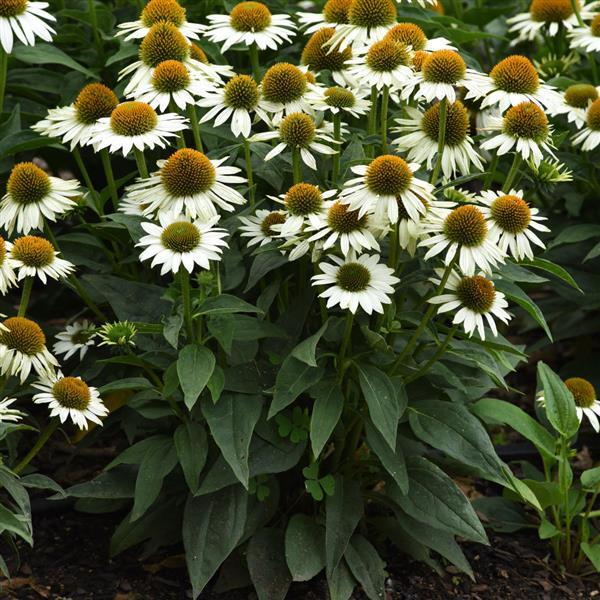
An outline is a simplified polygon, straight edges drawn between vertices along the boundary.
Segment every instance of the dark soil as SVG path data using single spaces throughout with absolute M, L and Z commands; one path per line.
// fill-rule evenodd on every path
M 34 519 L 36 538 L 35 551 L 22 545 L 20 569 L 13 564 L 13 579 L 9 582 L 4 581 L 0 598 L 28 600 L 175 600 L 192 598 L 181 555 L 162 556 L 139 563 L 134 550 L 110 561 L 108 557 L 109 540 L 116 523 L 114 516 L 85 514 L 69 511 L 65 513 L 54 512 L 43 514 Z M 386 600 L 489 599 L 511 600 L 540 599 L 545 600 L 600 597 L 600 576 L 585 578 L 555 575 L 548 568 L 547 546 L 538 541 L 533 535 L 492 535 L 490 548 L 469 543 L 463 546 L 476 574 L 475 583 L 449 565 L 441 578 L 425 566 L 398 555 L 389 568 L 390 576 L 386 583 Z M 291 600 L 327 600 L 326 586 L 322 579 L 306 584 L 294 584 L 287 597 Z M 218 596 L 209 592 L 202 595 L 202 600 L 252 600 L 257 597 L 250 589 Z M 363 600 L 364 596 L 358 589 L 354 599 Z M 10 550 L 3 548 L 2 552 L 6 558 Z

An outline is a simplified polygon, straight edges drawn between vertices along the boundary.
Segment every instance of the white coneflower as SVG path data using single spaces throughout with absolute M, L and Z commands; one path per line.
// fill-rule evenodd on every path
M 188 39 L 198 39 L 200 34 L 205 30 L 205 26 L 195 23 L 191 23 L 186 20 L 186 9 L 174 0 L 150 0 L 143 9 L 138 20 L 124 23 L 117 25 L 117 36 L 124 36 L 125 41 L 144 38 L 150 30 L 152 26 L 160 22 L 168 22 L 176 26 L 181 33 Z
M 490 117 L 490 130 L 500 132 L 481 144 L 481 148 L 485 150 L 497 149 L 496 153 L 500 156 L 514 150 L 525 160 L 531 159 L 537 165 L 542 160 L 544 151 L 554 157 L 552 146 L 551 129 L 544 111 L 537 104 L 530 102 L 524 102 L 509 109 L 502 118 Z
M 574 84 L 568 87 L 564 92 L 562 98 L 562 105 L 554 109 L 551 114 L 553 115 L 560 114 L 566 114 L 568 122 L 574 124 L 579 130 L 586 124 L 586 112 L 590 104 L 594 101 L 599 98 L 600 86 L 596 86 L 589 84 L 582 83 L 580 84 Z
M 413 76 L 413 71 L 410 65 L 412 61 L 411 52 L 405 44 L 388 39 L 384 39 L 373 43 L 364 54 L 348 61 L 351 66 L 350 75 L 363 86 L 380 90 L 385 87 L 393 91 L 401 90 Z
M 109 117 L 119 102 L 117 96 L 106 86 L 100 83 L 93 83 L 87 85 L 81 90 L 76 99 L 71 105 L 50 109 L 45 119 L 39 121 L 31 128 L 41 134 L 46 136 L 60 139 L 63 143 L 69 143 L 71 151 L 77 146 L 85 146 L 91 138 L 98 119 Z
M 41 237 L 28 235 L 15 239 L 13 243 L 7 242 L 7 248 L 15 269 L 18 273 L 18 279 L 21 280 L 27 277 L 37 277 L 45 284 L 48 277 L 56 280 L 67 277 L 75 270 L 75 266 L 70 262 L 59 257 L 59 253 L 50 241 Z
M 52 371 L 59 364 L 46 347 L 46 338 L 42 330 L 36 322 L 23 317 L 12 317 L 3 321 L 0 330 L 0 374 L 19 377 L 21 384 L 27 379 L 32 369 L 39 375 Z
M 412 23 L 406 22 L 402 22 L 394 25 L 387 33 L 384 39 L 387 39 L 410 46 L 413 52 L 424 52 L 428 53 L 440 50 L 457 50 L 448 39 L 440 37 L 428 39 L 423 30 L 418 26 Z
M 325 203 L 324 210 L 317 223 L 309 225 L 305 232 L 311 236 L 307 240 L 308 244 L 322 239 L 324 252 L 338 244 L 343 255 L 347 256 L 352 251 L 359 253 L 371 250 L 379 250 L 379 245 L 372 231 L 368 213 L 359 218 L 358 210 L 350 210 L 349 206 L 338 201 L 330 201 Z
M 0 235 L 0 293 L 5 295 L 9 289 L 17 284 L 17 278 L 15 273 L 13 261 L 7 251 L 7 242 Z
M 420 164 L 426 162 L 428 170 L 432 168 L 437 157 L 440 122 L 440 103 L 436 103 L 424 112 L 409 106 L 405 108 L 408 117 L 397 119 L 398 127 L 392 130 L 401 134 L 394 142 L 401 151 L 407 152 L 408 159 Z M 474 149 L 474 143 L 469 134 L 469 119 L 467 110 L 459 100 L 446 106 L 444 146 L 441 165 L 443 174 L 447 178 L 453 177 L 457 172 L 463 175 L 471 174 L 471 166 L 483 171 L 481 158 Z
M 190 52 L 189 59 L 185 61 L 187 67 L 192 67 L 197 70 L 207 78 L 211 82 L 216 85 L 221 85 L 224 79 L 232 77 L 236 74 L 234 68 L 225 64 L 221 64 L 211 63 L 203 49 L 197 44 L 193 42 L 190 45 Z
M 472 69 L 467 68 L 465 61 L 457 52 L 450 50 L 437 50 L 424 56 L 420 69 L 416 71 L 406 85 L 402 94 L 402 98 L 407 98 L 414 94 L 415 99 L 423 98 L 429 102 L 446 99 L 451 103 L 456 101 L 456 89 L 461 86 L 468 89 L 471 96 L 477 98 L 485 95 L 485 76 Z
M 267 197 L 283 206 L 285 217 L 284 223 L 273 225 L 273 230 L 279 232 L 280 237 L 287 238 L 296 238 L 308 225 L 317 226 L 320 222 L 320 217 L 323 213 L 325 201 L 336 195 L 336 190 L 321 191 L 318 186 L 306 183 L 297 183 L 288 189 L 286 193 L 277 197 L 269 196 Z
M 58 333 L 55 337 L 57 341 L 53 346 L 53 352 L 58 355 L 64 354 L 64 360 L 68 360 L 73 354 L 79 353 L 79 360 L 82 361 L 90 347 L 95 345 L 94 335 L 95 329 L 93 325 L 87 320 L 83 320 L 66 325 L 65 330 Z
M 396 22 L 397 10 L 393 0 L 353 0 L 348 9 L 348 22 L 336 24 L 335 33 L 327 44 L 333 48 L 338 46 L 342 50 L 348 46 L 357 47 L 365 47 L 376 41 L 381 40 Z
M 565 380 L 564 383 L 573 396 L 576 408 L 577 418 L 581 424 L 584 415 L 586 416 L 594 430 L 598 433 L 600 432 L 600 422 L 598 418 L 600 415 L 600 402 L 598 401 L 596 391 L 593 385 L 586 379 L 579 377 L 572 377 Z M 546 406 L 545 396 L 543 390 L 537 396 L 537 400 L 542 406 Z
M 352 58 L 352 51 L 349 47 L 342 50 L 337 47 L 330 48 L 326 44 L 333 36 L 336 31 L 332 28 L 324 28 L 315 32 L 307 42 L 301 54 L 301 63 L 313 72 L 318 74 L 324 71 L 329 71 L 335 83 L 342 86 L 358 87 L 358 83 L 354 77 L 350 74 L 350 61 Z
M 283 116 L 297 112 L 305 112 L 312 115 L 312 108 L 306 97 L 309 87 L 306 73 L 296 66 L 289 63 L 276 63 L 267 70 L 261 82 L 259 90 L 260 96 L 260 105 L 263 110 L 274 116 L 273 120 L 276 125 Z
M 353 0 L 327 0 L 320 13 L 314 13 L 298 12 L 297 16 L 301 26 L 307 34 L 312 33 L 324 27 L 334 28 L 341 24 L 347 24 L 349 19 L 349 10 Z
M 250 142 L 275 140 L 278 142 L 273 149 L 268 152 L 263 160 L 268 161 L 281 153 L 288 148 L 294 152 L 298 152 L 303 163 L 313 170 L 317 170 L 317 163 L 312 153 L 327 155 L 337 154 L 338 149 L 326 144 L 339 144 L 329 134 L 329 129 L 322 127 L 317 127 L 313 118 L 306 114 L 299 112 L 289 114 L 280 122 L 276 130 L 256 134 L 249 139 Z
M 587 108 L 584 127 L 577 133 L 573 137 L 571 142 L 575 145 L 581 145 L 581 150 L 588 151 L 595 149 L 600 143 L 600 99 L 596 99 Z
M 45 219 L 53 221 L 76 205 L 75 198 L 81 195 L 78 181 L 73 179 L 67 180 L 49 176 L 40 168 L 31 162 L 23 162 L 15 165 L 12 170 L 7 183 L 6 193 L 0 202 L 0 226 L 7 230 L 9 234 L 15 230 L 19 233 L 25 234 L 34 229 L 43 229 Z
M 155 110 L 148 104 L 140 101 L 130 101 L 119 104 L 112 112 L 110 117 L 99 119 L 94 128 L 94 132 L 88 143 L 97 151 L 107 147 L 110 153 L 115 153 L 121 151 L 125 156 L 135 149 L 142 152 L 147 148 L 152 149 L 157 146 L 164 149 L 167 138 L 174 137 L 181 131 L 187 129 L 187 120 L 179 115 L 174 113 L 157 114 Z
M 512 316 L 505 310 L 508 304 L 503 294 L 495 289 L 493 282 L 482 275 L 463 276 L 452 270 L 445 285 L 447 292 L 431 298 L 427 302 L 440 306 L 437 310 L 438 314 L 456 310 L 453 320 L 453 324 L 458 325 L 462 324 L 466 333 L 470 336 L 477 330 L 481 339 L 485 340 L 485 320 L 495 336 L 499 335 L 494 317 L 507 324 Z M 432 280 L 436 285 L 440 285 L 443 270 L 436 268 L 437 279 Z
M 511 43 L 515 44 L 524 40 L 532 41 L 540 34 L 553 37 L 564 29 L 568 31 L 576 27 L 579 22 L 573 8 L 573 0 L 532 0 L 528 12 L 520 13 L 506 20 L 510 26 L 509 32 L 516 32 L 519 36 Z M 580 17 L 584 20 L 592 19 L 594 15 L 592 8 L 596 4 L 585 5 L 575 0 L 579 6 Z
M 456 208 L 428 212 L 427 217 L 423 223 L 423 232 L 432 235 L 420 241 L 419 245 L 429 248 L 425 255 L 425 261 L 445 251 L 444 262 L 447 266 L 455 260 L 464 274 L 473 275 L 478 268 L 485 272 L 491 272 L 492 267 L 499 263 L 504 262 L 505 256 L 491 237 L 485 217 L 481 209 L 473 205 L 461 205 Z
M 589 26 L 576 27 L 568 33 L 569 38 L 569 44 L 572 49 L 581 48 L 587 52 L 600 52 L 600 14 L 596 14 L 593 18 Z
M 9 398 L 5 397 L 0 403 L 0 423 L 15 423 L 21 420 L 27 414 L 21 411 L 10 407 L 17 400 L 14 398 Z
M 533 102 L 550 111 L 562 103 L 561 95 L 553 87 L 546 84 L 541 81 L 533 64 L 527 57 L 519 55 L 513 55 L 504 59 L 495 65 L 488 76 L 484 81 L 482 88 L 486 94 L 481 103 L 481 109 L 491 106 L 498 106 L 503 113 L 510 107 L 526 102 Z M 466 98 L 476 97 L 471 91 L 467 89 Z
M 279 211 L 271 211 L 259 208 L 253 216 L 242 216 L 238 217 L 242 224 L 239 228 L 241 237 L 250 238 L 246 244 L 250 247 L 256 245 L 263 246 L 275 240 L 281 233 L 275 230 L 273 226 L 282 225 L 286 219 L 286 213 Z
M 158 170 L 145 179 L 141 179 L 126 189 L 127 194 L 126 199 L 139 206 L 144 215 L 153 216 L 165 211 L 188 214 L 193 220 L 201 216 L 205 220 L 218 215 L 218 208 L 230 212 L 234 210 L 234 206 L 244 204 L 247 200 L 230 185 L 245 183 L 245 179 L 237 175 L 241 169 L 223 164 L 229 157 L 224 157 L 217 160 L 210 159 L 200 152 L 189 148 L 183 148 L 173 153 L 168 159 L 157 161 Z
M 137 328 L 133 322 L 126 320 L 103 324 L 97 331 L 95 335 L 101 340 L 99 346 L 135 347 L 134 339 L 138 332 Z
M 379 255 L 361 255 L 357 257 L 352 253 L 344 259 L 334 256 L 330 257 L 334 264 L 325 261 L 319 264 L 321 273 L 312 277 L 312 286 L 327 286 L 326 290 L 319 294 L 319 297 L 327 299 L 327 309 L 337 305 L 355 314 L 360 306 L 367 314 L 384 312 L 383 305 L 391 303 L 390 295 L 394 292 L 393 286 L 400 281 L 392 269 L 379 262 Z
M 167 110 L 173 103 L 183 111 L 189 105 L 196 104 L 197 97 L 209 90 L 214 89 L 214 84 L 199 69 L 191 69 L 182 62 L 174 60 L 167 60 L 160 63 L 152 70 L 150 80 L 143 82 L 129 93 L 128 97 L 133 98 L 163 112 Z
M 0 42 L 4 51 L 8 54 L 12 53 L 14 36 L 25 45 L 34 46 L 36 36 L 47 42 L 52 42 L 52 35 L 57 32 L 44 21 L 56 21 L 56 18 L 44 10 L 50 5 L 46 2 L 38 2 L 27 0 L 0 0 Z
M 90 421 L 98 425 L 102 425 L 101 419 L 109 414 L 108 408 L 104 405 L 97 388 L 90 386 L 79 377 L 64 376 L 60 371 L 56 373 L 50 373 L 42 377 L 36 382 L 31 385 L 41 391 L 33 396 L 33 402 L 37 404 L 47 404 L 50 411 L 50 416 L 59 418 L 62 424 L 69 419 L 82 430 L 88 429 Z
M 372 211 L 378 221 L 396 223 L 398 219 L 398 200 L 400 199 L 413 219 L 418 220 L 420 214 L 425 214 L 426 210 L 424 202 L 433 200 L 433 186 L 429 183 L 414 176 L 419 167 L 417 163 L 408 163 L 398 156 L 390 155 L 383 155 L 376 158 L 368 165 L 360 165 L 351 168 L 352 172 L 359 176 L 346 182 L 340 194 L 340 201 L 349 204 L 352 210 L 359 210 L 359 217 Z
M 237 137 L 242 136 L 247 139 L 250 135 L 254 115 L 270 125 L 270 118 L 260 105 L 260 95 L 259 88 L 253 78 L 247 75 L 236 75 L 220 88 L 206 91 L 201 94 L 202 98 L 196 104 L 209 110 L 203 115 L 200 121 L 202 123 L 213 120 L 216 127 L 230 121 L 231 132 Z
M 215 217 L 205 222 L 198 220 L 193 221 L 188 217 L 174 213 L 160 213 L 159 218 L 160 224 L 144 222 L 140 225 L 148 235 L 143 236 L 137 245 L 145 248 L 140 255 L 140 261 L 152 259 L 151 266 L 162 265 L 160 273 L 164 275 L 169 272 L 177 273 L 181 266 L 191 273 L 197 265 L 206 270 L 210 269 L 210 261 L 220 261 L 224 247 L 229 247 L 225 239 L 229 235 L 226 229 L 214 227 L 220 218 Z
M 307 99 L 316 112 L 329 112 L 334 115 L 341 113 L 350 115 L 357 118 L 368 113 L 371 106 L 370 100 L 366 99 L 366 92 L 358 90 L 341 87 L 337 87 L 323 88 L 319 87 L 312 90 L 307 94 Z
M 517 260 L 528 258 L 533 260 L 534 256 L 531 246 L 532 243 L 543 249 L 546 247 L 533 230 L 544 232 L 550 231 L 547 227 L 539 222 L 547 219 L 539 215 L 539 209 L 530 207 L 523 197 L 523 191 L 512 189 L 507 194 L 490 190 L 485 190 L 480 193 L 479 202 L 485 205 L 482 210 L 490 225 L 490 237 L 496 241 L 501 251 L 505 253 L 509 252 Z
M 291 39 L 295 34 L 296 27 L 289 15 L 285 14 L 272 14 L 267 6 L 260 2 L 249 1 L 240 3 L 234 6 L 229 15 L 215 14 L 207 16 L 209 23 L 204 35 L 208 40 L 218 44 L 222 43 L 221 52 L 225 51 L 234 45 L 240 43 L 246 46 L 256 45 L 260 50 L 270 49 L 275 50 L 286 42 L 291 44 Z

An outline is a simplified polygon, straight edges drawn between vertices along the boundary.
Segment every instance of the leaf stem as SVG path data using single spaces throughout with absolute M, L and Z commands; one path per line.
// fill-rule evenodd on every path
M 243 144 L 244 152 L 244 159 L 248 184 L 249 194 L 249 201 L 250 207 L 253 207 L 255 202 L 255 189 L 251 156 L 250 145 L 248 139 L 244 138 Z
M 25 279 L 22 291 L 18 313 L 18 317 L 25 317 L 30 298 L 34 279 L 31 275 L 25 278 Z
M 188 271 L 182 266 L 180 266 L 180 279 L 183 309 L 185 327 L 188 340 L 188 344 L 194 342 L 194 334 L 191 311 L 191 301 L 190 278 Z
M 517 152 L 515 152 L 512 164 L 503 186 L 502 191 L 506 193 L 510 191 L 512 185 L 517 175 L 520 166 L 522 161 L 521 155 Z
M 104 213 L 103 212 L 103 208 L 100 204 L 100 199 L 98 194 L 94 187 L 88 171 L 82 158 L 81 153 L 78 147 L 74 145 L 72 152 L 72 154 L 88 190 L 92 196 L 97 209 L 100 214 Z
M 332 183 L 336 184 L 340 174 L 341 150 L 341 144 L 335 144 L 336 154 L 333 155 L 332 160 L 332 174 L 331 179 Z M 333 137 L 337 142 L 341 142 L 341 113 L 339 112 L 333 115 Z
M 292 147 L 292 155 L 293 177 L 293 184 L 302 183 L 302 170 L 300 152 L 300 148 L 296 147 Z
M 100 151 L 100 155 L 105 175 L 109 189 L 112 200 L 114 210 L 117 211 L 118 210 L 119 200 L 118 194 L 111 163 L 110 156 L 108 150 L 105 148 Z
M 187 110 L 192 130 L 194 142 L 196 150 L 203 152 L 203 147 L 200 130 L 200 125 L 195 105 L 190 103 Z
M 352 334 L 352 329 L 354 318 L 354 314 L 349 309 L 346 315 L 345 326 L 344 331 L 337 362 L 338 368 L 338 378 L 341 374 L 343 376 L 344 369 L 343 368 L 343 363 L 351 340 Z
M 7 73 L 8 65 L 8 55 L 0 45 L 0 118 L 3 112 L 4 101 L 6 86 Z
M 388 115 L 389 95 L 389 90 L 388 86 L 384 86 L 382 92 L 381 115 L 380 114 L 381 128 L 381 150 L 382 154 L 387 154 L 387 119 Z
M 139 173 L 142 179 L 147 179 L 149 176 L 148 171 L 144 154 L 140 149 L 134 148 L 134 154 Z
M 13 470 L 16 475 L 20 474 L 31 461 L 40 451 L 49 439 L 54 431 L 58 428 L 59 422 L 59 418 L 54 418 L 49 421 L 44 429 L 41 433 L 36 442 L 26 455 Z
M 253 42 L 249 47 L 249 53 L 252 72 L 254 78 L 257 83 L 260 81 L 260 68 L 259 64 L 258 47 Z
M 450 331 L 446 335 L 445 339 L 434 354 L 417 372 L 410 375 L 405 379 L 405 384 L 413 382 L 426 374 L 429 370 L 445 352 L 456 331 L 458 326 L 454 325 Z

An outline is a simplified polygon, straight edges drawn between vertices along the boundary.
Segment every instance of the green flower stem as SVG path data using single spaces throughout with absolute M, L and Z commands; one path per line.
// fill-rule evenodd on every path
M 188 343 L 192 343 L 194 339 L 194 333 L 191 310 L 191 301 L 190 278 L 188 271 L 180 264 L 180 280 L 184 318 L 184 322 L 188 339 Z
M 82 158 L 79 148 L 75 146 L 72 151 L 72 154 L 74 158 L 78 168 L 87 187 L 94 200 L 97 210 L 101 213 L 103 212 L 100 204 L 100 200 L 97 192 L 94 187 L 92 182 L 88 171 Z
M 409 340 L 407 344 L 394 363 L 390 371 L 391 376 L 397 374 L 405 359 L 411 352 L 431 319 L 436 309 L 436 305 L 430 303 L 419 325 Z M 453 268 L 453 261 L 446 267 L 435 295 L 437 295 L 443 291 Z
M 388 266 L 395 271 L 397 266 L 399 251 L 399 219 L 394 225 L 392 229 L 391 234 L 389 240 L 390 248 L 389 246 Z
M 257 83 L 260 81 L 260 71 L 258 51 L 258 47 L 253 43 L 248 47 L 253 77 Z
M 8 62 L 8 55 L 0 45 L 0 117 L 3 113 L 4 99 L 5 95 L 7 74 Z
M 585 23 L 583 20 L 579 11 L 579 7 L 578 2 L 577 0 L 571 0 L 571 5 L 573 12 L 575 15 L 577 19 L 579 26 L 584 27 L 585 27 Z
M 371 89 L 371 97 L 370 95 L 371 106 L 370 111 L 368 117 L 368 127 L 367 132 L 368 136 L 373 136 L 376 132 L 377 117 L 378 103 L 378 94 L 377 89 L 374 85 Z M 367 156 L 372 158 L 373 154 L 373 147 L 370 143 L 367 149 Z
M 293 147 L 292 150 L 293 179 L 293 184 L 302 183 L 302 171 L 300 151 L 300 147 Z
M 517 152 L 515 152 L 512 164 L 506 179 L 502 188 L 502 192 L 506 193 L 510 191 L 511 187 L 514 182 L 519 170 L 522 160 L 521 155 Z
M 196 110 L 195 104 L 190 104 L 187 109 L 188 113 L 188 117 L 190 121 L 195 145 L 196 149 L 201 152 L 203 151 L 203 147 L 200 130 L 200 125 Z
M 338 378 L 340 381 L 343 376 L 344 370 L 343 365 L 347 351 L 351 341 L 352 333 L 352 328 L 354 319 L 354 315 L 349 309 L 346 316 L 344 331 L 337 362 L 338 370 Z
M 499 156 L 496 152 L 489 166 L 488 172 L 483 183 L 483 189 L 486 190 L 490 187 L 494 180 L 494 179 L 499 161 Z
M 102 40 L 99 33 L 97 15 L 94 0 L 88 0 L 88 9 L 93 36 L 94 40 L 97 50 L 99 56 L 102 56 L 103 52 Z
M 318 295 L 319 307 L 320 311 L 321 323 L 323 324 L 327 321 L 328 317 L 328 311 L 327 311 L 325 299 L 319 296 Z M 313 263 L 313 272 L 315 276 L 322 273 L 321 269 L 320 269 L 318 261 Z
M 116 183 L 114 177 L 110 157 L 108 150 L 105 148 L 100 151 L 100 155 L 102 163 L 110 193 L 113 205 L 114 210 L 117 211 L 119 202 L 119 200 Z
M 456 331 L 458 326 L 454 325 L 450 331 L 446 335 L 445 339 L 431 358 L 416 372 L 408 376 L 405 380 L 405 384 L 415 381 L 427 373 L 429 370 L 439 359 L 445 352 Z
M 595 87 L 599 82 L 598 75 L 598 71 L 595 58 L 593 52 L 592 54 L 591 52 L 587 54 L 591 69 L 592 75 L 592 81 Z
M 148 169 L 146 163 L 145 157 L 143 152 L 136 148 L 134 148 L 134 154 L 136 162 L 141 178 L 146 179 L 149 177 Z
M 331 179 L 332 183 L 336 184 L 340 174 L 341 148 L 341 144 L 337 143 L 334 148 L 338 151 L 332 156 L 332 174 Z M 339 112 L 333 115 L 333 137 L 337 142 L 341 142 L 341 113 Z
M 59 427 L 59 418 L 54 418 L 48 422 L 48 423 L 33 446 L 26 455 L 17 465 L 13 470 L 14 473 L 18 475 L 22 472 L 43 447 L 49 439 L 54 431 Z
M 253 207 L 255 202 L 255 189 L 253 173 L 251 156 L 250 145 L 247 139 L 244 138 L 243 146 L 244 150 L 244 159 L 246 170 L 249 192 L 249 201 L 250 207 Z
M 18 317 L 25 317 L 30 298 L 34 279 L 31 275 L 25 278 L 23 288 L 22 290 L 20 303 L 18 311 Z
M 388 109 L 389 101 L 389 90 L 388 86 L 384 86 L 382 92 L 381 115 L 380 114 L 381 128 L 381 150 L 382 154 L 387 154 L 387 135 L 388 137 L 387 126 Z
M 462 7 L 461 0 L 452 0 L 454 15 L 457 19 L 462 19 L 463 12 Z
M 435 165 L 431 176 L 430 183 L 435 184 L 439 176 L 442 164 L 443 153 L 445 141 L 446 128 L 447 98 L 445 98 L 440 101 L 439 108 L 439 120 L 438 139 L 437 156 Z

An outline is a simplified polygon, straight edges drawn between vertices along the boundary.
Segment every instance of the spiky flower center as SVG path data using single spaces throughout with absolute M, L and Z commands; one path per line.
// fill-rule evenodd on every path
M 284 104 L 300 99 L 306 90 L 307 82 L 305 75 L 298 67 L 289 63 L 278 63 L 269 68 L 265 74 L 262 81 L 262 87 L 264 98 L 268 101 Z
M 198 61 L 204 64 L 209 64 L 208 58 L 206 54 L 202 48 L 197 44 L 192 42 L 189 49 L 190 51 L 190 57 L 194 60 Z
M 479 275 L 468 277 L 463 277 L 457 286 L 456 293 L 463 306 L 477 313 L 481 314 L 489 312 L 494 302 L 496 294 L 494 284 L 486 278 Z
M 333 87 L 325 90 L 324 94 L 326 103 L 330 106 L 337 108 L 352 108 L 355 104 L 356 100 L 354 95 L 351 90 L 339 87 Z
M 590 408 L 597 401 L 596 392 L 594 387 L 588 380 L 578 377 L 572 377 L 564 381 L 565 385 L 573 395 L 575 402 L 579 408 Z
M 587 124 L 589 128 L 596 131 L 600 129 L 600 99 L 595 99 L 589 107 L 587 113 Z
M 368 166 L 365 177 L 367 186 L 372 193 L 383 196 L 398 196 L 404 193 L 409 187 L 413 178 L 413 174 L 405 160 L 399 157 L 392 155 L 383 155 L 374 159 Z
M 324 5 L 322 13 L 326 21 L 326 22 L 336 24 L 344 24 L 348 23 L 349 17 L 349 10 L 353 0 L 328 0 Z
M 401 43 L 411 47 L 413 51 L 421 51 L 425 49 L 427 41 L 427 37 L 420 27 L 411 23 L 398 23 L 389 30 L 385 37 L 386 39 L 390 39 L 398 43 Z
M 530 13 L 533 21 L 549 23 L 554 22 L 560 22 L 566 20 L 573 14 L 573 10 L 571 0 L 532 0 L 530 7 Z M 580 5 L 578 1 L 576 5 Z
M 194 196 L 208 191 L 216 181 L 216 170 L 211 161 L 202 153 L 194 149 L 183 148 L 172 154 L 163 165 L 160 171 L 162 183 L 169 194 L 177 198 Z
M 104 324 L 100 330 L 99 334 L 104 343 L 111 345 L 118 345 L 123 346 L 131 344 L 135 345 L 132 340 L 137 333 L 137 329 L 133 323 L 129 321 L 124 321 L 118 322 Z
M 140 60 L 146 65 L 150 67 L 155 67 L 162 62 L 169 60 L 174 60 L 182 62 L 190 56 L 190 44 L 176 26 L 168 22 L 160 22 L 151 27 L 141 43 L 139 52 Z
M 593 19 L 590 26 L 591 31 L 593 36 L 598 37 L 600 36 L 600 14 L 597 14 Z
M 15 240 L 11 253 L 13 258 L 22 262 L 27 266 L 39 268 L 50 265 L 54 261 L 55 253 L 55 248 L 49 241 L 43 238 L 35 236 L 24 236 Z
M 251 110 L 257 105 L 259 97 L 258 87 L 253 78 L 247 75 L 237 75 L 228 81 L 224 89 L 224 96 L 225 102 L 230 108 Z
M 154 88 L 160 92 L 165 93 L 171 93 L 185 89 L 190 84 L 190 78 L 188 70 L 183 63 L 173 60 L 168 60 L 159 64 L 153 72 L 152 81 Z
M 164 247 L 176 253 L 185 253 L 190 252 L 196 248 L 200 242 L 201 235 L 197 227 L 192 223 L 185 221 L 171 223 L 165 228 L 161 235 L 161 242 Z
M 497 88 L 509 93 L 532 94 L 539 88 L 539 78 L 536 69 L 529 59 L 524 56 L 518 55 L 514 55 L 506 58 L 496 64 L 490 73 L 490 76 L 494 82 Z
M 37 323 L 24 317 L 12 317 L 5 320 L 3 324 L 8 330 L 2 329 L 0 332 L 0 342 L 10 349 L 12 349 L 27 355 L 33 355 L 39 353 L 44 349 L 46 341 L 45 335 Z
M 260 224 L 260 228 L 263 235 L 267 237 L 274 236 L 277 232 L 273 228 L 274 225 L 284 224 L 286 218 L 284 213 L 276 211 L 273 211 L 266 215 Z
M 340 233 L 350 233 L 354 231 L 362 229 L 366 226 L 368 217 L 366 215 L 359 217 L 359 210 L 350 210 L 348 205 L 340 202 L 336 202 L 328 209 L 327 222 L 331 230 Z
M 316 186 L 305 183 L 298 183 L 291 187 L 286 194 L 284 200 L 286 208 L 290 215 L 295 216 L 304 216 L 316 213 L 321 209 L 323 199 L 320 190 Z
M 446 111 L 445 132 L 445 144 L 449 146 L 455 146 L 462 143 L 466 139 L 469 126 L 468 112 L 464 106 L 459 100 L 455 102 L 447 105 Z M 439 134 L 440 108 L 440 103 L 438 102 L 428 109 L 424 114 L 421 123 L 422 128 L 429 138 L 437 142 Z
M 367 289 L 371 280 L 371 274 L 367 267 L 359 263 L 345 263 L 339 267 L 336 278 L 338 286 L 345 291 L 355 293 L 361 292 Z
M 282 142 L 292 147 L 305 148 L 314 140 L 316 129 L 314 120 L 308 115 L 304 113 L 296 112 L 285 117 L 282 121 L 279 127 L 279 136 Z
M 59 404 L 64 408 L 72 409 L 76 410 L 83 411 L 88 407 L 91 399 L 91 394 L 88 385 L 80 379 L 75 377 L 64 377 L 56 382 L 52 387 L 52 394 Z
M 186 13 L 185 9 L 178 4 L 175 0 L 150 0 L 141 13 L 140 19 L 145 27 L 151 27 L 160 22 L 168 22 L 178 27 L 182 25 L 185 20 Z
M 513 195 L 505 195 L 497 198 L 491 206 L 491 215 L 493 219 L 502 230 L 514 234 L 524 231 L 528 226 L 531 220 L 531 211 L 528 204 L 520 197 Z
M 237 4 L 232 10 L 230 14 L 230 23 L 233 29 L 242 32 L 257 32 L 264 31 L 271 23 L 271 12 L 265 4 L 259 2 L 250 1 Z
M 9 18 L 18 16 L 24 13 L 27 7 L 28 0 L 0 0 L 0 18 Z
M 587 108 L 589 103 L 592 102 L 598 98 L 598 92 L 595 86 L 588 84 L 576 84 L 571 86 L 570 86 L 565 90 L 564 97 L 567 104 L 576 108 Z
M 472 205 L 464 205 L 456 208 L 447 216 L 444 222 L 443 229 L 445 236 L 453 243 L 468 247 L 475 247 L 481 245 L 487 234 L 488 228 L 483 214 L 478 208 Z
M 81 123 L 88 124 L 93 124 L 100 118 L 109 117 L 113 109 L 117 106 L 119 102 L 117 97 L 112 90 L 103 84 L 99 83 L 93 83 L 86 86 L 81 90 L 74 103 L 76 111 L 77 118 Z
M 524 102 L 509 109 L 504 116 L 503 128 L 505 133 L 513 137 L 531 139 L 538 142 L 545 140 L 548 135 L 548 120 L 542 109 L 537 104 L 530 102 Z
M 422 67 L 425 60 L 430 54 L 426 51 L 417 51 L 413 54 L 412 61 L 412 65 L 416 72 L 422 71 Z
M 438 83 L 455 84 L 465 76 L 466 70 L 466 63 L 458 53 L 450 50 L 438 50 L 430 54 L 423 62 L 421 69 L 425 80 L 429 82 Z
M 143 102 L 136 101 L 122 102 L 113 111 L 110 118 L 110 125 L 112 130 L 118 135 L 131 137 L 147 133 L 153 129 L 157 124 L 158 118 L 156 113 L 150 105 Z
M 324 46 L 331 38 L 336 30 L 332 28 L 322 28 L 314 33 L 308 41 L 303 50 L 301 57 L 301 63 L 318 72 L 323 70 L 338 71 L 344 69 L 344 63 L 352 57 L 352 52 L 349 46 L 340 52 L 339 46 L 331 48 L 328 46 Z
M 367 53 L 366 62 L 370 69 L 376 72 L 390 72 L 402 65 L 406 65 L 410 64 L 410 55 L 407 47 L 405 44 L 393 41 L 388 39 L 384 39 L 371 45 Z
M 40 202 L 51 190 L 51 183 L 47 174 L 40 168 L 32 162 L 23 162 L 17 164 L 12 170 L 7 183 L 7 191 L 11 198 L 19 204 L 24 205 L 36 203 Z
M 400 221 L 413 220 L 407 209 L 405 202 L 401 196 L 397 196 L 396 200 L 398 208 L 398 220 Z M 429 205 L 429 203 L 426 199 L 422 198 L 418 198 L 419 202 L 427 209 Z
M 396 19 L 397 11 L 393 0 L 354 0 L 351 4 L 348 13 L 348 19 L 350 24 L 361 27 L 368 28 L 387 26 L 391 25 Z

